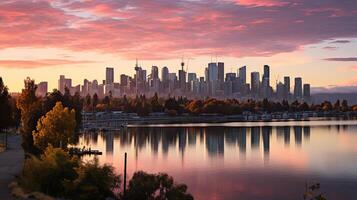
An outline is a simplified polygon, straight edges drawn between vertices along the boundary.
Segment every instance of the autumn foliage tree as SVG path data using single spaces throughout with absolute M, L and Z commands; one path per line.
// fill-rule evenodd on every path
M 75 128 L 76 126 L 75 113 L 74 109 L 70 110 L 66 107 L 63 107 L 62 102 L 57 102 L 54 108 L 50 111 L 38 121 L 36 129 L 33 133 L 34 141 L 35 146 L 41 150 L 45 150 L 49 144 L 56 148 L 60 147 L 62 148 L 66 148 L 68 143 L 73 139 L 74 135 Z
M 22 146 L 25 152 L 33 154 L 37 154 L 39 153 L 38 149 L 34 145 L 32 131 L 35 130 L 38 119 L 42 116 L 42 111 L 40 99 L 36 95 L 36 91 L 37 87 L 34 82 L 35 81 L 28 78 L 24 80 L 25 87 L 22 91 L 21 95 L 17 98 L 17 106 L 21 113 L 21 126 L 20 130 L 22 137 Z

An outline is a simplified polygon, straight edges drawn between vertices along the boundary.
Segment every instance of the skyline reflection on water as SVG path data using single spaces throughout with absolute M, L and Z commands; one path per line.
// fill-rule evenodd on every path
M 128 152 L 128 173 L 130 177 L 134 171 L 141 170 L 153 173 L 165 172 L 174 177 L 176 181 L 187 184 L 190 192 L 198 199 L 302 199 L 306 181 L 317 181 L 321 183 L 323 192 L 329 200 L 334 199 L 353 199 L 357 193 L 357 146 L 355 142 L 357 138 L 357 123 L 343 123 L 326 121 L 321 123 L 307 122 L 303 124 L 295 123 L 278 124 L 268 123 L 240 127 L 228 126 L 206 126 L 187 127 L 183 126 L 135 127 L 116 132 L 94 133 L 87 133 L 82 135 L 78 144 L 79 147 L 85 146 L 102 151 L 104 155 L 98 156 L 101 163 L 110 163 L 115 167 L 118 173 L 123 174 L 123 158 L 124 152 Z M 84 159 L 91 159 L 89 156 Z

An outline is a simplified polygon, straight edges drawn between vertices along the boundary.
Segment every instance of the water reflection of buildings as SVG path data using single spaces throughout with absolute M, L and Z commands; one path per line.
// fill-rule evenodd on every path
M 251 148 L 254 149 L 259 149 L 260 143 L 260 127 L 252 127 L 251 130 Z
M 205 131 L 205 137 L 206 147 L 209 155 L 212 156 L 223 155 L 224 153 L 224 133 L 223 128 L 219 128 L 213 127 L 215 128 L 206 128 Z
M 294 133 L 295 139 L 295 143 L 297 146 L 301 146 L 302 142 L 302 127 L 300 126 L 294 126 Z
M 270 135 L 272 131 L 272 127 L 268 126 L 264 126 L 263 128 L 262 126 L 262 132 L 263 144 L 264 152 L 265 154 L 269 154 L 270 148 Z
M 82 141 L 80 145 L 84 145 L 88 146 L 97 144 L 98 136 L 103 138 L 106 151 L 106 154 L 113 154 L 115 146 L 113 141 L 117 139 L 120 148 L 134 146 L 136 158 L 142 149 L 149 148 L 152 155 L 157 155 L 161 151 L 165 157 L 171 149 L 179 151 L 183 160 L 188 147 L 193 148 L 198 145 L 197 140 L 206 148 L 208 156 L 223 156 L 225 152 L 225 145 L 228 145 L 227 148 L 239 148 L 239 152 L 244 155 L 249 149 L 247 149 L 247 139 L 250 139 L 250 150 L 257 150 L 262 149 L 264 153 L 264 158 L 269 158 L 271 144 L 272 134 L 276 133 L 277 137 L 277 143 L 281 142 L 288 146 L 290 145 L 291 135 L 290 130 L 293 129 L 294 135 L 294 145 L 301 146 L 303 142 L 309 141 L 310 137 L 310 126 L 293 126 L 292 128 L 288 126 L 278 127 L 274 128 L 270 126 L 265 126 L 261 127 L 213 127 L 195 128 L 171 127 L 163 128 L 159 127 L 141 128 L 128 128 L 127 130 L 116 133 L 109 133 L 109 132 L 98 134 L 94 133 L 90 134 L 86 134 L 82 136 Z

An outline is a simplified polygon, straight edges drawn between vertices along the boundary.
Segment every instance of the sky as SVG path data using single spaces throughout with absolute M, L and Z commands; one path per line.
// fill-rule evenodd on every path
M 37 82 L 48 81 L 50 90 L 57 87 L 58 78 L 61 74 L 73 79 L 73 84 L 82 84 L 84 78 L 101 80 L 105 79 L 105 67 L 115 67 L 115 81 L 119 81 L 120 74 L 134 74 L 135 59 L 138 59 L 143 68 L 150 70 L 152 65 L 169 67 L 170 72 L 177 72 L 183 57 L 188 70 L 202 76 L 207 63 L 213 61 L 224 61 L 226 72 L 237 72 L 238 67 L 246 65 L 248 72 L 255 71 L 261 72 L 264 64 L 271 65 L 271 84 L 273 85 L 287 75 L 292 77 L 301 76 L 304 83 L 310 83 L 315 91 L 357 91 L 357 1 L 352 0 L 175 0 L 26 0 L 0 0 L 0 75 L 12 93 L 21 91 L 24 79 L 29 76 Z

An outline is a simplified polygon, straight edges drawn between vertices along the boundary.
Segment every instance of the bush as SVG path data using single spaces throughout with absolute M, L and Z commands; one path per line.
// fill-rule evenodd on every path
M 64 189 L 63 182 L 66 180 L 71 180 L 75 179 L 76 175 L 75 169 L 79 164 L 77 157 L 72 157 L 66 152 L 59 148 L 54 148 L 50 145 L 45 151 L 43 155 L 39 158 L 33 156 L 25 160 L 23 172 L 23 175 L 20 181 L 21 185 L 26 189 L 31 191 L 35 191 L 42 192 L 54 196 L 62 196 L 65 190 Z
M 174 200 L 193 200 L 193 195 L 186 193 L 187 189 L 187 186 L 183 184 L 175 184 L 173 178 L 164 173 L 154 174 L 150 174 L 140 171 L 135 173 L 129 183 L 129 186 L 126 195 L 126 199 L 135 200 L 142 200 L 146 199 L 159 200 L 163 200 L 167 199 Z
M 115 197 L 114 190 L 119 188 L 120 182 L 119 176 L 114 173 L 114 168 L 108 165 L 100 166 L 97 158 L 94 161 L 86 163 L 81 163 L 77 157 L 71 157 L 69 153 L 59 148 L 54 148 L 50 145 L 40 158 L 33 156 L 25 160 L 23 174 L 20 180 L 20 185 L 25 189 L 32 192 L 41 192 L 56 197 L 63 197 L 71 199 L 81 199 L 85 200 L 96 199 L 105 199 L 108 197 Z
M 114 190 L 120 187 L 120 176 L 116 175 L 112 166 L 108 165 L 100 166 L 97 157 L 93 161 L 85 163 L 81 165 L 76 169 L 77 177 L 74 181 L 66 181 L 65 185 L 66 191 L 66 196 L 73 198 L 71 199 L 92 200 L 98 200 L 105 199 L 109 197 L 115 198 Z

